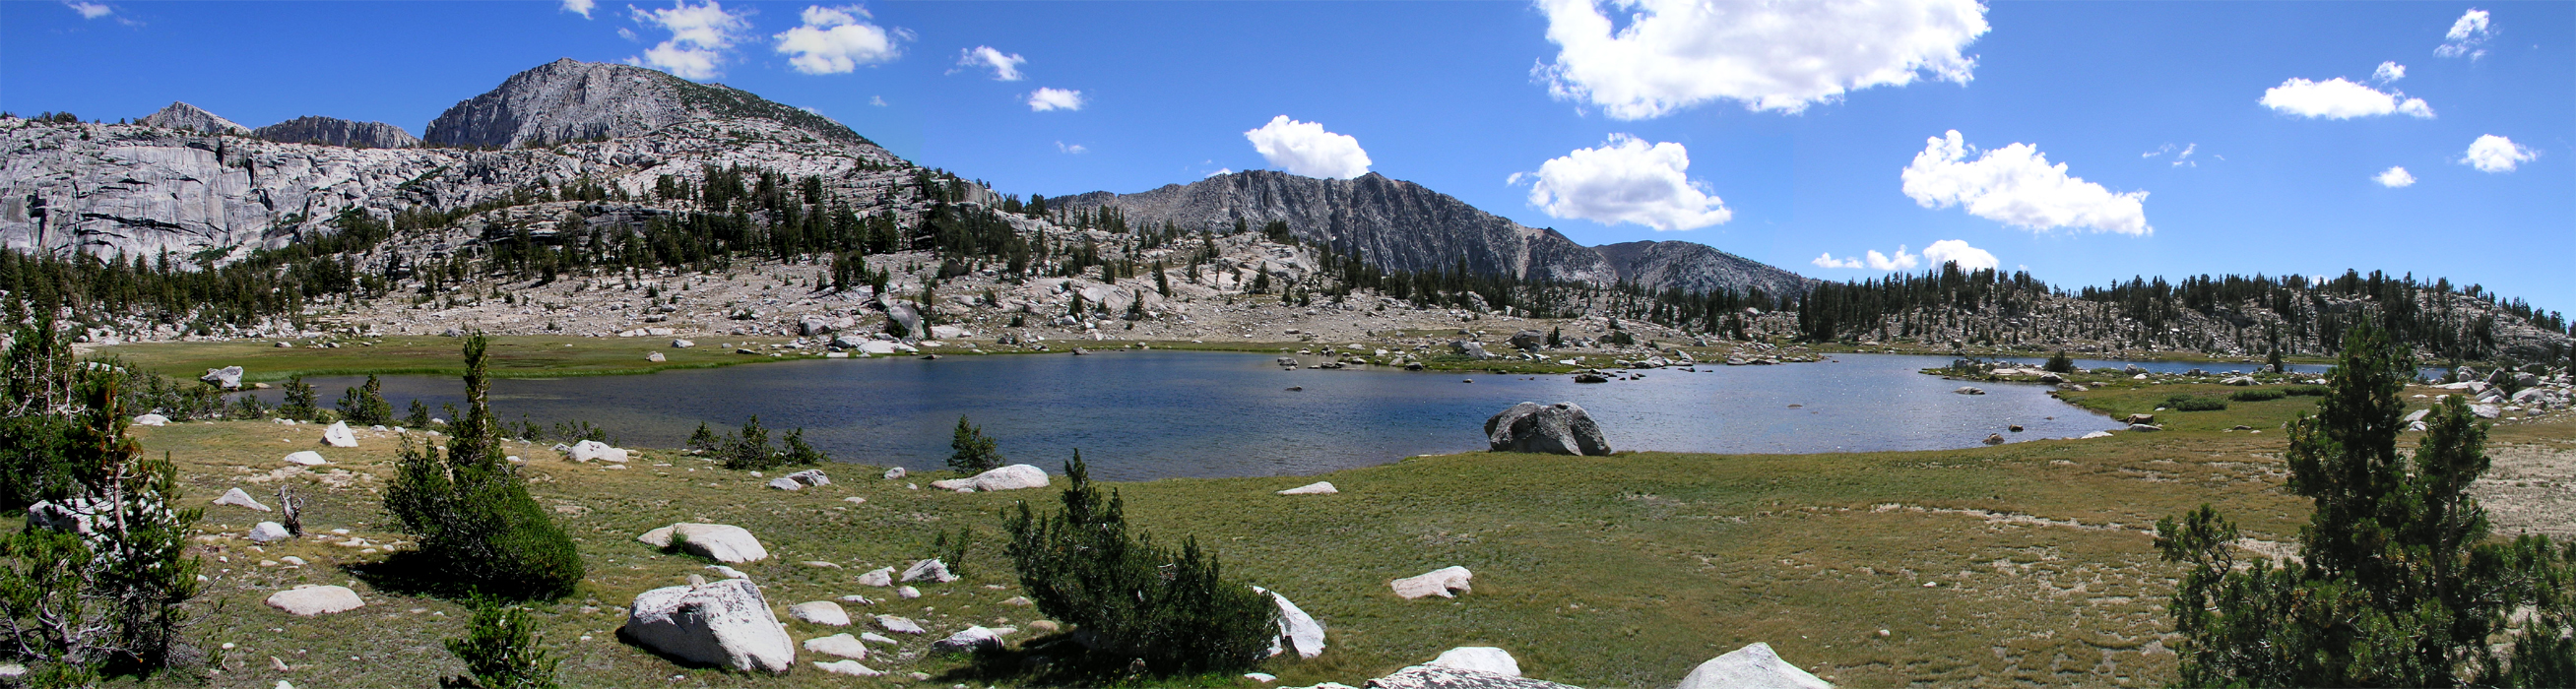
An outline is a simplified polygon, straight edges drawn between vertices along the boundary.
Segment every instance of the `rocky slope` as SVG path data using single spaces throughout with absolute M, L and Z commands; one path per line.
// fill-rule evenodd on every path
M 137 120 L 136 124 L 172 129 L 189 130 L 206 133 L 248 133 L 249 128 L 187 103 L 175 101 L 161 110 Z
M 286 143 L 313 143 L 362 148 L 404 148 L 418 145 L 421 141 L 398 126 L 380 122 L 358 122 L 331 117 L 305 116 L 251 130 L 249 135 L 265 140 Z
M 1687 242 L 1636 242 L 1614 250 L 1582 246 L 1551 229 L 1529 228 L 1422 186 L 1373 173 L 1349 180 L 1316 179 L 1274 171 L 1250 171 L 1213 176 L 1187 185 L 1172 185 L 1134 194 L 1094 192 L 1057 200 L 1074 208 L 1113 207 L 1125 212 L 1130 223 L 1159 226 L 1167 221 L 1185 230 L 1232 228 L 1237 221 L 1255 229 L 1272 222 L 1284 222 L 1298 238 L 1344 252 L 1355 251 L 1381 268 L 1414 271 L 1446 271 L 1464 264 L 1471 272 L 1509 274 L 1520 278 L 1607 285 L 1624 280 L 1659 289 L 1669 285 L 1691 289 L 1759 287 L 1772 294 L 1801 293 L 1806 280 L 1786 271 Z
M 869 144 L 862 136 L 829 119 L 718 84 L 698 84 L 658 71 L 626 65 L 581 62 L 566 58 L 513 75 L 494 90 L 455 105 L 430 123 L 423 138 L 432 145 L 480 148 L 516 148 L 641 135 L 684 122 L 739 118 L 772 120 L 834 140 Z

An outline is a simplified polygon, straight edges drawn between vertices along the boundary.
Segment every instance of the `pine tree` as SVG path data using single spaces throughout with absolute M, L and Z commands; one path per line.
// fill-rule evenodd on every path
M 474 601 L 474 612 L 466 637 L 446 640 L 443 646 L 467 666 L 467 675 L 442 679 L 440 685 L 443 689 L 553 689 L 557 686 L 556 669 L 560 661 L 545 650 L 533 634 L 534 625 L 528 611 L 488 599 Z
M 314 388 L 305 382 L 300 374 L 292 377 L 283 385 L 284 393 L 283 398 L 277 410 L 279 417 L 304 421 L 317 420 L 321 412 Z
M 550 599 L 566 594 L 585 575 L 585 566 L 573 542 L 530 496 L 516 468 L 504 460 L 500 425 L 488 409 L 487 340 L 479 331 L 465 339 L 467 409 L 451 427 L 444 456 L 436 445 L 414 445 L 407 435 L 400 451 L 398 474 L 385 494 L 384 507 L 418 543 L 407 555 L 441 576 L 438 584 L 459 593 L 514 599 Z
M 949 467 L 962 473 L 973 474 L 999 467 L 1006 461 L 998 451 L 996 441 L 982 434 L 979 426 L 972 425 L 967 416 L 961 415 L 952 437 L 952 454 L 948 461 Z
M 739 470 L 760 470 L 774 467 L 775 453 L 768 440 L 768 431 L 760 423 L 755 415 L 748 418 L 745 424 L 723 450 L 723 466 L 728 469 Z
M 389 424 L 394 421 L 392 407 L 381 395 L 381 382 L 376 375 L 370 374 L 361 387 L 345 389 L 343 398 L 337 402 L 343 418 L 352 424 L 371 425 Z M 425 413 L 425 408 L 418 410 Z

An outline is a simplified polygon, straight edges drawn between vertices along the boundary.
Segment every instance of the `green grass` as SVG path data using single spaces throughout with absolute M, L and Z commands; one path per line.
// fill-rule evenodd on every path
M 245 381 L 280 381 L 292 376 L 403 374 L 461 375 L 461 340 L 435 336 L 401 336 L 372 341 L 344 340 L 339 348 L 277 347 L 270 341 L 149 343 L 101 347 L 96 352 L 119 357 L 141 369 L 190 380 L 213 368 L 237 365 L 245 368 Z M 491 373 L 498 378 L 535 378 L 646 373 L 660 370 L 713 367 L 808 357 L 795 354 L 780 358 L 738 354 L 724 342 L 778 343 L 787 338 L 700 338 L 694 348 L 671 349 L 669 337 L 597 338 L 554 336 L 491 336 Z M 647 354 L 662 351 L 667 361 L 650 362 Z

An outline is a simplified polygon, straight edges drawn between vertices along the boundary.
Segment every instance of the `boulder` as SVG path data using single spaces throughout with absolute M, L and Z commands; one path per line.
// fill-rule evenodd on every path
M 232 488 L 212 502 L 217 505 L 233 505 L 264 512 L 272 511 L 271 508 L 261 503 L 239 488 Z
M 1523 402 L 1493 416 L 1485 424 L 1490 450 L 1498 452 L 1524 452 L 1592 456 L 1609 455 L 1612 451 L 1599 427 L 1582 408 L 1570 402 L 1544 406 L 1531 402 Z
M 2064 382 L 2064 378 L 2055 373 L 2045 373 L 2039 376 L 2038 381 L 2044 384 L 2060 384 Z
M 677 548 L 689 553 L 727 563 L 743 563 L 767 559 L 768 555 L 765 549 L 751 533 L 737 526 L 720 524 L 676 523 L 670 526 L 654 529 L 639 536 L 637 540 L 663 549 Z
M 990 470 L 968 478 L 943 480 L 931 483 L 933 488 L 958 491 L 995 491 L 1044 487 L 1049 485 L 1049 476 L 1041 469 L 1029 464 L 1016 464 Z
M 972 332 L 960 327 L 948 325 L 935 325 L 930 327 L 930 338 L 937 340 L 953 340 L 973 337 Z
M 636 596 L 621 634 L 630 642 L 686 663 L 730 667 L 737 670 L 784 673 L 794 666 L 795 644 L 773 614 L 757 586 L 747 580 L 733 579 L 705 584 L 677 586 L 650 590 Z
M 818 669 L 829 673 L 860 677 L 876 677 L 884 675 L 884 672 L 870 668 L 854 660 L 842 660 L 831 662 L 812 662 L 811 664 Z
M 1254 591 L 1267 595 L 1278 609 L 1280 633 L 1278 638 L 1274 639 L 1268 653 L 1273 656 L 1292 648 L 1303 658 L 1314 658 L 1325 650 L 1325 629 L 1307 613 L 1280 594 L 1255 586 Z
M 304 466 L 313 466 L 327 464 L 326 460 L 317 452 L 309 450 L 304 450 L 291 453 L 283 458 L 284 462 Z
M 2226 378 L 2220 381 L 2222 385 L 2237 386 L 2251 386 L 2256 382 L 2253 378 L 2245 376 L 2235 376 Z
M 244 371 L 241 366 L 230 366 L 219 368 L 211 368 L 199 379 L 221 389 L 230 390 L 239 389 Z
M 2154 414 L 2138 413 L 2127 416 L 2122 422 L 2132 424 L 2152 424 L 2156 418 Z
M 890 566 L 860 574 L 856 582 L 862 585 L 881 587 L 889 587 L 894 586 L 894 569 Z
M 2079 439 L 2091 439 L 2112 437 L 2111 433 L 2107 431 L 2100 431 L 2096 430 L 2079 437 Z
M 994 630 L 979 626 L 973 626 L 932 643 L 931 647 L 934 652 L 967 653 L 1001 649 L 1004 645 L 1001 635 Z
M 895 343 L 881 340 L 870 340 L 860 344 L 857 348 L 862 353 L 872 355 L 894 355 L 898 350 Z
M 887 469 L 883 474 L 884 480 L 898 480 L 906 477 L 907 471 L 902 467 L 897 466 Z
M 93 507 L 93 501 L 81 498 L 73 498 L 60 503 L 48 501 L 39 501 L 29 506 L 26 511 L 28 526 L 78 534 L 89 534 L 99 511 Z
M 691 348 L 696 345 L 693 341 L 685 339 L 673 339 L 669 345 L 673 348 Z
M 2164 430 L 2161 426 L 2149 424 L 2141 424 L 2133 423 L 2127 429 L 2134 432 L 2152 432 Z
M 916 309 L 909 302 L 897 302 L 886 307 L 887 317 L 889 325 L 887 332 L 906 338 L 920 338 L 928 334 L 923 327 L 923 320 Z M 900 324 L 899 329 L 891 324 Z
M 857 638 L 847 633 L 809 639 L 802 644 L 805 651 L 853 659 L 864 659 L 868 655 L 866 645 Z
M 1518 678 L 1521 674 L 1515 659 L 1505 650 L 1495 647 L 1457 647 L 1445 651 L 1426 665 L 1454 669 L 1487 672 Z
M 2478 418 L 2487 419 L 2495 419 L 2500 417 L 2502 409 L 2496 404 L 2473 404 L 2468 406 L 2472 414 Z
M 919 635 L 927 633 L 919 624 L 907 618 L 889 615 L 879 615 L 875 617 L 879 626 L 889 632 Z
M 336 585 L 300 585 L 292 589 L 271 594 L 265 601 L 267 605 L 295 615 L 307 617 L 356 609 L 366 604 L 352 589 Z
M 809 316 L 799 321 L 798 332 L 800 336 L 810 337 L 830 334 L 836 330 L 828 319 L 817 316 Z
M 329 446 L 345 448 L 352 448 L 357 446 L 357 441 L 352 432 L 344 422 L 335 422 L 323 433 L 323 442 Z
M 927 559 L 918 561 L 904 571 L 900 579 L 903 582 L 929 581 L 935 583 L 947 583 L 960 578 L 950 572 L 940 559 Z
M 2432 409 L 2419 409 L 2405 415 L 2400 421 L 2409 424 L 2421 421 L 2431 413 Z
M 1764 642 L 1755 642 L 1700 664 L 1681 681 L 1677 689 L 1831 689 L 1832 685 L 1782 659 Z
M 276 541 L 291 538 L 292 534 L 282 525 L 276 522 L 263 521 L 254 526 L 245 536 L 250 540 L 263 543 Z
M 2007 440 L 2000 434 L 1991 434 L 1983 440 L 1983 443 L 1990 446 L 2004 444 Z
M 603 461 L 615 463 L 626 463 L 629 459 L 629 454 L 627 450 L 610 446 L 605 443 L 592 440 L 581 440 L 563 450 L 567 458 L 576 462 Z
M 166 426 L 170 421 L 167 417 L 159 414 L 145 414 L 135 417 L 132 421 L 132 425 L 137 426 L 144 426 L 159 427 Z
M 767 487 L 780 490 L 793 491 L 801 490 L 806 485 L 786 476 L 769 480 L 766 484 Z
M 1964 386 L 1953 390 L 1954 393 L 1964 395 L 1983 395 L 1987 393 L 1979 388 L 1971 386 Z
M 831 481 L 821 469 L 808 469 L 789 474 L 783 477 L 806 486 L 815 486 L 830 485 Z
M 1574 382 L 1584 384 L 1603 383 L 1610 382 L 1609 378 L 1597 373 L 1586 372 L 1578 374 L 1573 377 Z
M 912 599 L 918 599 L 923 596 L 918 589 L 912 586 L 899 586 L 895 593 L 898 598 L 909 600 Z
M 659 351 L 648 352 L 647 361 L 655 363 L 661 363 L 666 361 L 666 357 Z
M 1452 566 L 1412 577 L 1393 580 L 1388 583 L 1398 596 L 1407 599 L 1416 599 L 1428 596 L 1438 596 L 1444 598 L 1454 598 L 1455 594 L 1469 592 L 1472 574 L 1466 567 Z
M 1508 339 L 1508 343 L 1511 347 L 1526 351 L 1537 351 L 1545 346 L 1546 334 L 1535 330 L 1520 330 Z
M 791 606 L 789 610 L 791 617 L 810 623 L 831 626 L 848 626 L 851 622 L 849 616 L 837 603 L 829 601 L 811 601 Z
M 1486 360 L 1496 358 L 1496 356 L 1488 352 L 1480 342 L 1465 340 L 1459 340 L 1451 342 L 1451 348 L 1454 353 L 1476 360 Z
M 1324 495 L 1337 494 L 1338 490 L 1333 484 L 1327 481 L 1321 481 L 1306 485 L 1276 492 L 1280 495 Z

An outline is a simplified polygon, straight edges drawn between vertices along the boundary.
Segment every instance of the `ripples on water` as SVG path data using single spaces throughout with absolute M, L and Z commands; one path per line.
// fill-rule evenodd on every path
M 494 381 L 492 403 L 502 420 L 547 423 L 580 419 L 603 426 L 619 444 L 678 448 L 702 420 L 722 432 L 757 414 L 775 439 L 788 428 L 803 427 L 808 441 L 839 460 L 922 469 L 942 468 L 956 419 L 964 413 L 996 439 L 1006 457 L 1055 470 L 1075 447 L 1105 480 L 1307 474 L 1391 462 L 1406 456 L 1484 449 L 1483 420 L 1519 401 L 1579 403 L 1599 422 L 1616 449 L 1735 453 L 1801 453 L 1962 448 L 1997 432 L 2014 441 L 2073 436 L 2120 425 L 2049 397 L 2037 384 L 1974 383 L 1988 395 L 1954 395 L 1961 383 L 1916 372 L 1950 362 L 1946 357 L 1841 354 L 1824 363 L 1640 371 L 1645 379 L 1578 385 L 1565 375 L 1523 376 L 1377 370 L 1282 370 L 1265 354 L 1143 351 L 1071 355 L 956 356 L 939 359 L 810 360 L 620 376 Z M 461 401 L 461 384 L 451 377 L 385 377 L 385 394 L 399 411 L 417 397 L 433 408 Z M 326 402 L 363 378 L 308 378 Z

